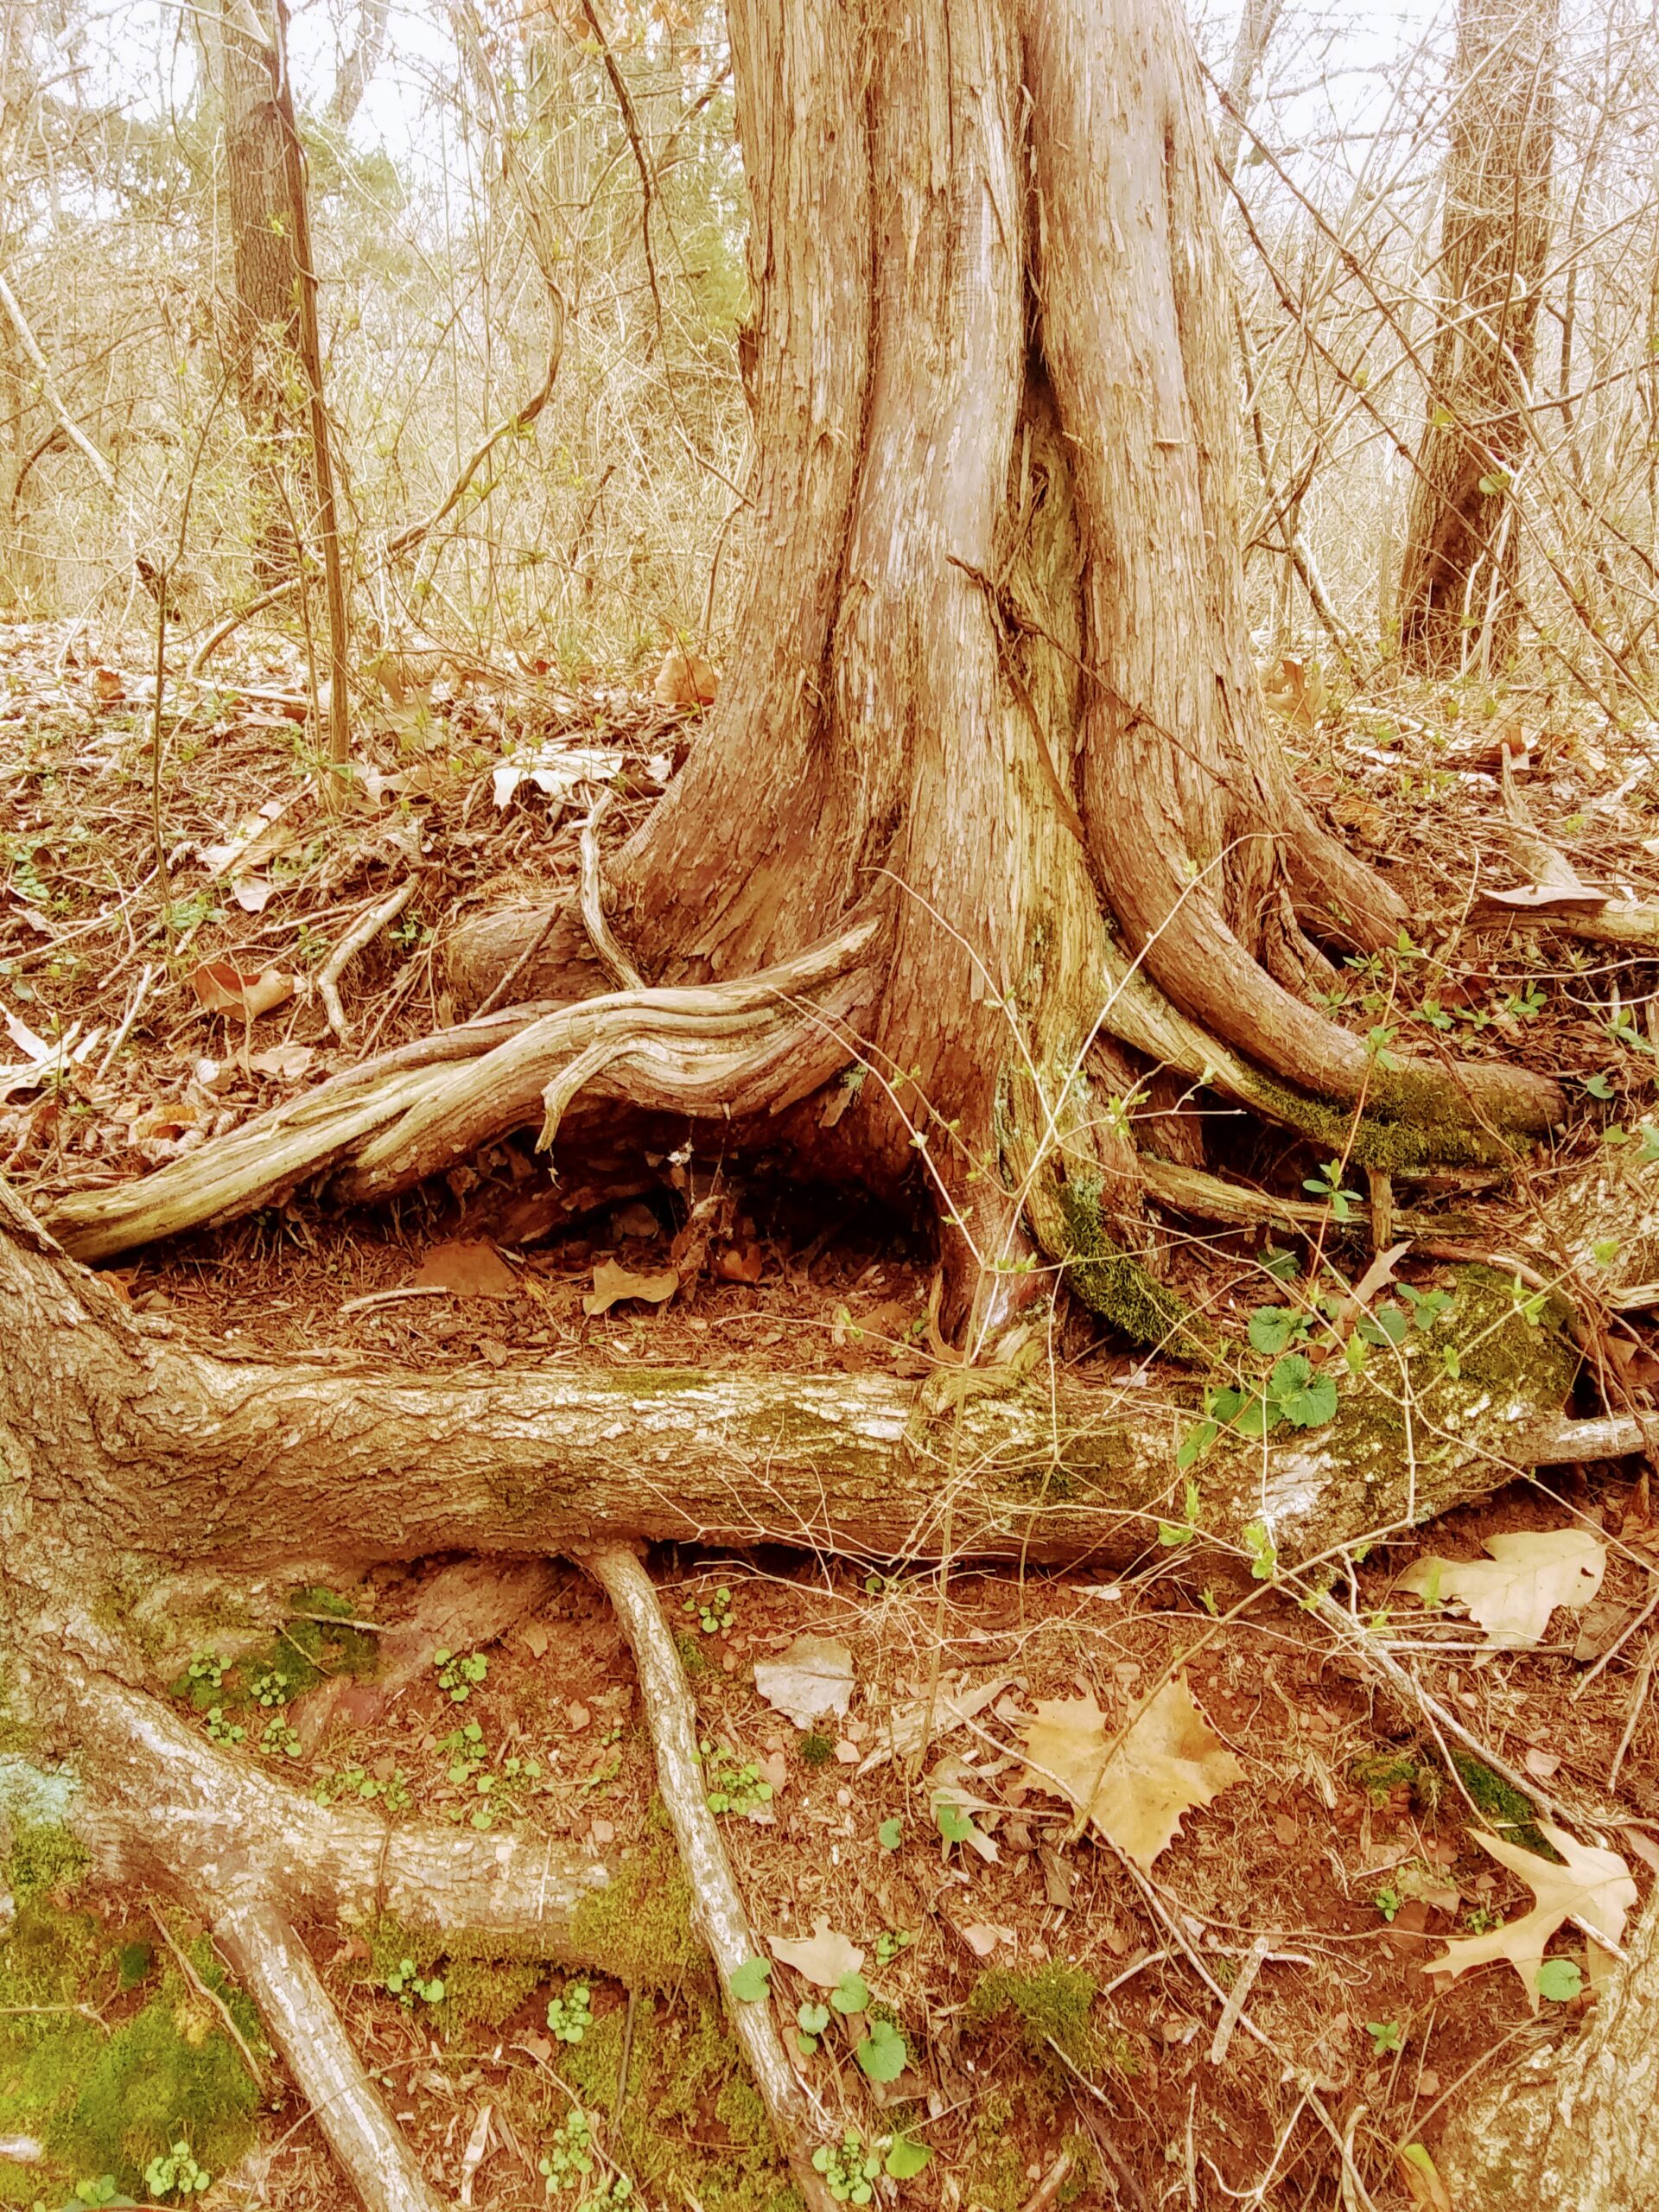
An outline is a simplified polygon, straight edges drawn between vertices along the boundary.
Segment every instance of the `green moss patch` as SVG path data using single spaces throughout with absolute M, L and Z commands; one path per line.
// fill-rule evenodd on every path
M 63 1896 L 86 1863 L 70 1838 L 54 1844 L 27 1830 L 10 1854 L 7 1875 L 20 1909 L 0 1948 L 0 2135 L 33 2135 L 47 2146 L 48 2167 L 0 2163 L 0 2202 L 34 2203 L 46 2185 L 61 2184 L 60 2202 L 79 2179 L 111 2176 L 121 2190 L 144 2201 L 143 2168 L 178 2141 L 187 2141 L 200 2166 L 216 2176 L 241 2158 L 251 2141 L 260 2093 L 216 2009 L 134 1929 L 115 1928 Z M 191 1965 L 201 1983 L 223 1999 L 251 2049 L 260 2048 L 255 2008 L 233 1987 L 205 1936 L 189 1948 Z
M 193 1662 L 170 1686 L 170 1694 L 203 1713 L 216 1707 L 226 1713 L 290 1702 L 328 1677 L 372 1675 L 378 1666 L 378 1640 L 373 1634 L 347 1624 L 359 1611 L 353 1600 L 323 1586 L 302 1586 L 289 1592 L 289 1614 L 268 1644 L 219 1665 L 207 1656 Z

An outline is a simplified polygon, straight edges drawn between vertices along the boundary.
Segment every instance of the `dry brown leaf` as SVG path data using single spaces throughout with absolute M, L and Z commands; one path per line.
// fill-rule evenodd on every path
M 677 646 L 668 649 L 658 668 L 652 694 L 658 704 L 684 708 L 712 705 L 716 695 L 719 678 L 711 663 L 699 652 L 684 651 Z
M 1423 1971 L 1455 1977 L 1480 1964 L 1505 1959 L 1522 1978 L 1535 2012 L 1541 2003 L 1535 1979 L 1549 1941 L 1568 1919 L 1586 1923 L 1618 1946 L 1628 1911 L 1637 1902 L 1637 1891 L 1625 1860 L 1617 1853 L 1581 1845 L 1562 1830 L 1541 1823 L 1541 1832 L 1567 1863 L 1556 1865 L 1503 1838 L 1471 1830 L 1474 1840 L 1531 1887 L 1539 1902 L 1533 1910 L 1479 1936 L 1452 1940 L 1444 1956 L 1428 1962 Z
M 96 700 L 102 703 L 109 703 L 123 696 L 124 690 L 124 681 L 119 672 L 107 666 L 99 664 L 92 672 L 92 690 Z
M 843 1934 L 830 1929 L 827 1916 L 814 1916 L 814 1934 L 810 1938 L 788 1939 L 773 1936 L 767 1940 L 774 1957 L 792 1967 L 814 1986 L 833 1990 L 847 1975 L 858 1972 L 866 1955 Z
M 438 1289 L 461 1298 L 512 1299 L 520 1294 L 518 1279 L 492 1243 L 480 1241 L 450 1241 L 429 1248 L 416 1271 L 409 1277 L 406 1287 Z
M 1316 728 L 1328 693 L 1317 664 L 1309 665 L 1295 657 L 1283 656 L 1274 668 L 1261 672 L 1261 685 L 1263 700 L 1271 709 L 1285 716 L 1296 728 L 1311 732 Z
M 1223 1789 L 1245 1778 L 1243 1768 L 1211 1727 L 1192 1697 L 1183 1675 L 1166 1682 L 1142 1707 L 1109 1758 L 1107 1722 L 1092 1694 L 1074 1700 L 1039 1701 L 1023 1726 L 1031 1786 L 1065 1798 L 1125 1853 L 1146 1869 L 1171 1842 L 1186 1811 L 1208 1804 Z
M 604 1261 L 594 1266 L 593 1291 L 582 1299 L 582 1312 L 591 1318 L 605 1313 L 620 1300 L 635 1298 L 651 1304 L 660 1304 L 671 1298 L 679 1287 L 680 1277 L 676 1270 L 669 1269 L 649 1274 L 634 1272 L 613 1261 Z
M 992 1923 L 974 1923 L 966 1926 L 958 1925 L 957 1931 L 969 1948 L 980 1958 L 988 1958 L 1000 1943 L 1015 1944 L 1014 1930 Z
M 208 1011 L 229 1014 L 250 1022 L 294 996 L 295 979 L 271 968 L 249 977 L 229 960 L 203 962 L 193 973 L 189 980 L 200 1003 Z
M 774 1660 L 756 1662 L 753 1672 L 756 1688 L 761 1697 L 804 1732 L 823 1716 L 843 1716 L 849 1707 L 854 1683 L 853 1660 L 849 1648 L 837 1639 L 810 1636 L 799 1636 Z
M 937 1743 L 970 1719 L 1008 1688 L 1013 1678 L 1004 1673 L 975 1685 L 966 1675 L 942 1678 L 933 1700 L 929 1741 Z M 921 1748 L 928 1718 L 928 1700 L 922 1698 L 894 1705 L 878 1746 L 864 1757 L 859 1769 L 861 1776 L 892 1758 L 912 1756 Z
M 533 1658 L 539 1660 L 544 1656 L 551 1643 L 550 1632 L 543 1623 L 534 1619 L 524 1624 L 519 1630 L 519 1640 Z
M 1491 1560 L 1452 1561 L 1430 1555 L 1417 1561 L 1400 1576 L 1396 1587 L 1420 1597 L 1429 1608 L 1451 1600 L 1460 1602 L 1486 1632 L 1488 1644 L 1496 1649 L 1526 1649 L 1541 1642 L 1555 1607 L 1584 1608 L 1599 1594 L 1605 1567 L 1605 1545 L 1585 1530 L 1570 1526 L 1554 1530 L 1512 1532 L 1485 1540 Z
M 752 1285 L 760 1280 L 765 1268 L 762 1247 L 756 1242 L 728 1244 L 716 1255 L 713 1265 L 714 1274 L 721 1280 Z
M 315 1055 L 315 1048 L 310 1046 L 291 1042 L 282 1046 L 268 1048 L 250 1056 L 248 1065 L 251 1071 L 283 1081 L 297 1081 L 306 1074 Z
M 1522 912 L 1598 912 L 1609 904 L 1610 894 L 1583 885 L 1537 884 L 1503 891 L 1482 890 L 1478 894 L 1478 903 L 1491 908 Z

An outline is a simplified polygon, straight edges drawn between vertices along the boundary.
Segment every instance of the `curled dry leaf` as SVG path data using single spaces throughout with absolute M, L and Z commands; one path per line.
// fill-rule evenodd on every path
M 1487 908 L 1514 912 L 1591 913 L 1599 912 L 1609 904 L 1610 894 L 1580 884 L 1545 884 L 1518 887 L 1509 890 L 1481 890 L 1477 903 Z
M 1541 1823 L 1541 1832 L 1566 1863 L 1552 1863 L 1505 1839 L 1472 1830 L 1473 1840 L 1532 1889 L 1539 1903 L 1531 1910 L 1481 1935 L 1450 1941 L 1444 1956 L 1428 1962 L 1423 1971 L 1455 1978 L 1476 1966 L 1501 1959 L 1509 1961 L 1523 1980 L 1533 2011 L 1539 2010 L 1537 1975 L 1548 1942 L 1569 1918 L 1600 1933 L 1616 1948 L 1622 1938 L 1627 1913 L 1638 1898 L 1626 1861 L 1617 1853 L 1581 1845 L 1561 1829 Z
M 1107 1722 L 1092 1694 L 1075 1700 L 1039 1701 L 1021 1726 L 1030 1765 L 1025 1779 L 1030 1787 L 1060 1796 L 1144 1869 L 1171 1843 L 1186 1811 L 1206 1805 L 1222 1790 L 1244 1778 L 1243 1768 L 1211 1727 L 1192 1697 L 1183 1676 L 1169 1680 L 1142 1706 L 1122 1738 L 1109 1752 Z
M 519 1294 L 518 1277 L 491 1243 L 480 1241 L 452 1241 L 431 1247 L 405 1287 L 442 1290 L 460 1298 L 513 1299 Z
M 1319 667 L 1286 655 L 1274 664 L 1261 672 L 1260 678 L 1263 702 L 1287 718 L 1294 728 L 1311 732 L 1316 728 L 1328 693 Z
M 613 1261 L 602 1261 L 594 1268 L 594 1290 L 582 1299 L 582 1310 L 589 1318 L 603 1314 L 621 1300 L 635 1298 L 650 1304 L 661 1304 L 671 1298 L 679 1287 L 680 1279 L 677 1270 L 668 1269 L 653 1273 L 636 1273 Z
M 796 1970 L 814 1986 L 832 1990 L 849 1975 L 859 1972 L 866 1955 L 843 1934 L 830 1929 L 827 1916 L 816 1916 L 812 1937 L 796 1939 L 769 1937 L 769 1947 L 776 1958 Z
M 653 695 L 658 703 L 673 707 L 687 708 L 712 705 L 717 692 L 719 677 L 710 661 L 699 653 L 671 646 L 665 653 L 656 677 Z
M 754 1668 L 755 1687 L 762 1698 L 803 1731 L 809 1730 L 820 1717 L 844 1715 L 849 1707 L 854 1683 L 853 1661 L 849 1648 L 837 1639 L 810 1636 L 798 1637 L 775 1660 L 757 1662 Z
M 957 1931 L 969 1948 L 980 1958 L 988 1957 L 1000 1942 L 1013 1946 L 1015 1942 L 1014 1931 L 1005 1927 L 989 1923 L 974 1923 L 957 1927 Z
M 254 1072 L 287 1082 L 298 1081 L 307 1073 L 315 1055 L 315 1048 L 310 1046 L 291 1042 L 282 1046 L 268 1048 L 250 1056 L 247 1065 Z
M 1555 1607 L 1585 1608 L 1599 1594 L 1605 1567 L 1605 1546 L 1585 1529 L 1569 1527 L 1554 1530 L 1503 1533 L 1485 1540 L 1491 1560 L 1453 1561 L 1430 1555 L 1419 1560 L 1403 1573 L 1395 1586 L 1420 1597 L 1430 1609 L 1449 1600 L 1460 1602 L 1485 1631 L 1489 1645 L 1499 1649 L 1526 1649 L 1541 1643 Z
M 286 1001 L 295 995 L 295 979 L 270 968 L 255 976 L 247 976 L 228 959 L 201 963 L 192 974 L 189 981 L 200 1003 L 208 1012 L 223 1013 L 249 1022 Z

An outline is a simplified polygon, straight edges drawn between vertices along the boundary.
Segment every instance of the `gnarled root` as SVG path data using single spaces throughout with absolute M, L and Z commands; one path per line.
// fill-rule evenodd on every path
M 759 1953 L 708 1796 L 698 1748 L 696 1712 L 672 1637 L 649 1577 L 632 1549 L 609 1544 L 575 1555 L 606 1591 L 632 1651 L 664 1801 L 690 1890 L 691 1920 L 710 1953 L 728 2013 L 778 2140 L 809 2212 L 835 2212 L 827 2185 L 810 2164 L 811 2138 L 829 2133 L 827 2122 L 815 2126 L 810 2101 L 789 2063 L 767 2000 L 744 2001 L 733 1993 L 733 1977 Z
M 214 1936 L 258 2007 L 264 2023 L 337 2158 L 370 2212 L 442 2212 L 444 2200 L 429 2185 L 380 2094 L 359 2061 L 303 1945 L 281 1913 L 267 1903 L 246 1900 L 226 1908 L 214 1921 Z

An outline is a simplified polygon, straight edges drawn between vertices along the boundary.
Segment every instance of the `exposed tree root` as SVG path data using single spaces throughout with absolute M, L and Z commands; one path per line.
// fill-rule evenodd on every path
M 270 1904 L 248 1899 L 228 1908 L 214 1922 L 214 1935 L 259 2010 L 265 2026 L 340 2165 L 370 2212 L 442 2212 L 445 2201 L 427 2182 L 382 2097 L 357 2056 L 303 1944 L 280 1912 Z
M 775 2136 L 809 2212 L 835 2212 L 827 2185 L 810 2164 L 812 2139 L 830 2133 L 827 2124 L 817 2124 L 807 2096 L 788 2061 L 767 1999 L 745 2002 L 733 1993 L 733 1978 L 747 1961 L 762 1955 L 741 1898 L 715 1816 L 707 1804 L 707 1784 L 698 1750 L 696 1713 L 675 1644 L 650 1579 L 632 1548 L 608 1545 L 576 1554 L 579 1561 L 606 1590 L 632 1651 L 664 1804 L 673 1828 L 690 1891 L 692 1921 L 711 1955 L 728 2015 L 750 2068 Z
M 341 1196 L 360 1201 L 402 1191 L 507 1133 L 541 1120 L 546 1143 L 579 1090 L 697 1116 L 777 1113 L 823 1083 L 851 1058 L 842 1027 L 868 993 L 871 979 L 861 966 L 876 931 L 868 922 L 801 957 L 730 985 L 616 994 L 527 1018 L 522 1012 L 499 1015 L 391 1053 L 327 1084 L 135 1184 L 67 1199 L 53 1216 L 53 1229 L 80 1258 L 105 1258 L 161 1236 L 236 1217 L 334 1168 Z

